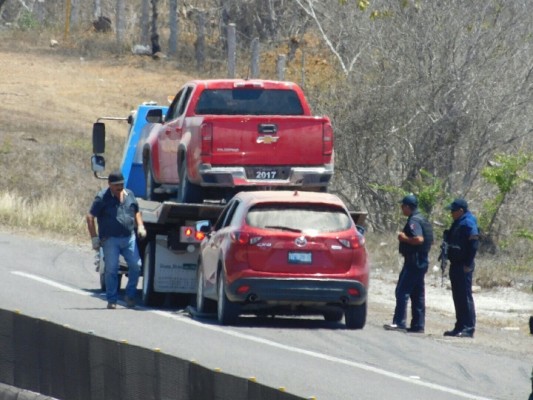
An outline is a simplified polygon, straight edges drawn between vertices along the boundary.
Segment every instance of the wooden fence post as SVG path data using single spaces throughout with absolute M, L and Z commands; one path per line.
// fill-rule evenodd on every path
M 66 6 L 65 25 L 64 36 L 64 40 L 66 40 L 69 34 L 70 28 L 70 22 L 71 4 L 71 0 L 66 0 Z
M 125 0 L 116 0 L 116 38 L 118 43 L 121 44 L 124 42 L 126 25 L 126 14 L 125 16 L 126 9 Z
M 255 37 L 252 41 L 251 46 L 251 78 L 259 78 L 260 74 L 259 62 L 260 60 L 260 45 L 259 38 Z
M 228 49 L 228 78 L 235 78 L 236 68 L 236 26 L 233 22 L 228 25 L 227 35 Z
M 305 63 L 306 61 L 305 56 L 305 52 L 303 48 L 301 50 L 302 54 L 301 65 L 301 87 L 304 88 L 305 88 Z
M 178 0 L 170 0 L 169 5 L 169 28 L 170 32 L 169 35 L 168 54 L 173 56 L 177 54 L 178 30 L 178 17 L 177 13 L 178 7 Z
M 150 45 L 150 0 L 142 0 L 141 6 L 140 23 L 140 44 L 146 46 Z
M 276 71 L 277 69 L 277 74 L 278 80 L 284 80 L 285 78 L 285 72 L 286 56 L 282 54 L 279 54 L 277 60 L 277 66 Z
M 196 22 L 197 38 L 195 42 L 195 47 L 196 65 L 198 70 L 203 71 L 204 67 L 205 55 L 205 25 L 206 23 L 205 14 L 203 11 L 199 11 L 197 17 Z

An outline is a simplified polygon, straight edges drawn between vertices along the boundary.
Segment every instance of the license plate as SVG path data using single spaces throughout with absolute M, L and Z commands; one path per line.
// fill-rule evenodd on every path
M 266 170 L 258 170 L 254 171 L 254 178 L 258 180 L 270 180 L 279 179 L 278 175 L 278 171 L 274 170 L 268 170 L 264 169 Z
M 286 167 L 249 167 L 245 169 L 248 179 L 260 180 L 264 181 L 273 180 L 287 180 L 290 173 L 290 168 Z
M 288 261 L 289 263 L 302 264 L 311 264 L 312 262 L 312 253 L 310 252 L 289 252 L 288 255 Z

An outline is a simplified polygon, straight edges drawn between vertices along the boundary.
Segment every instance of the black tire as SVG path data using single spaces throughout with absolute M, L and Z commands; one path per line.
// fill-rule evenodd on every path
M 239 304 L 231 302 L 227 297 L 225 291 L 225 275 L 223 270 L 221 270 L 218 277 L 217 282 L 217 300 L 217 316 L 218 322 L 222 325 L 234 325 L 238 320 L 240 309 Z
M 150 161 L 151 160 L 147 159 L 144 166 L 145 182 L 145 194 L 144 199 L 154 201 L 162 201 L 164 197 L 160 194 L 155 192 L 155 189 L 159 186 L 155 182 L 152 171 L 150 167 Z
M 345 322 L 346 328 L 351 329 L 362 329 L 365 325 L 366 321 L 367 309 L 367 304 L 366 302 L 360 305 L 352 305 L 348 306 L 345 310 Z
M 215 311 L 215 303 L 210 299 L 205 298 L 203 292 L 204 294 L 203 277 L 203 269 L 200 262 L 198 266 L 197 281 L 196 306 L 197 313 L 211 313 Z
M 155 259 L 155 239 L 151 239 L 147 244 L 144 253 L 143 275 L 142 296 L 142 300 L 144 305 L 152 307 L 159 307 L 163 305 L 165 300 L 165 293 L 161 293 L 155 292 L 154 287 Z
M 201 187 L 190 182 L 188 178 L 188 172 L 187 168 L 186 161 L 182 161 L 180 166 L 179 175 L 180 179 L 177 200 L 178 203 L 193 203 L 191 204 L 203 203 L 203 191 Z
M 342 310 L 340 309 L 338 310 L 334 310 L 328 311 L 323 314 L 325 321 L 330 322 L 340 322 L 342 319 L 344 315 Z

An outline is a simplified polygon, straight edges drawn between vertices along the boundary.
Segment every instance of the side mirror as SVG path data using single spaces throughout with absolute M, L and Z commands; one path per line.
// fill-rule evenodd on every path
M 103 154 L 105 151 L 105 124 L 101 122 L 97 122 L 93 124 L 93 154 Z
M 359 225 L 356 225 L 356 228 L 358 232 L 362 235 L 364 235 L 366 231 L 366 230 L 363 226 Z
M 154 109 L 150 109 L 147 113 L 146 117 L 146 121 L 150 123 L 162 123 L 163 121 L 163 114 L 162 109 L 158 108 Z
M 99 172 L 101 172 L 105 170 L 105 160 L 103 156 L 95 154 L 91 158 L 91 166 L 92 170 L 95 174 Z

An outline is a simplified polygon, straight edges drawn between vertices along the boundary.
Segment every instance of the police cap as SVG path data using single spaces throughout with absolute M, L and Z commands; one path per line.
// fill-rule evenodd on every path
M 451 204 L 446 207 L 446 209 L 453 211 L 457 211 L 458 209 L 462 209 L 465 211 L 469 210 L 468 209 L 468 205 L 467 201 L 461 198 L 456 198 Z
M 409 206 L 409 207 L 413 208 L 417 208 L 418 206 L 418 202 L 417 197 L 411 194 L 406 196 L 400 201 L 400 204 Z

